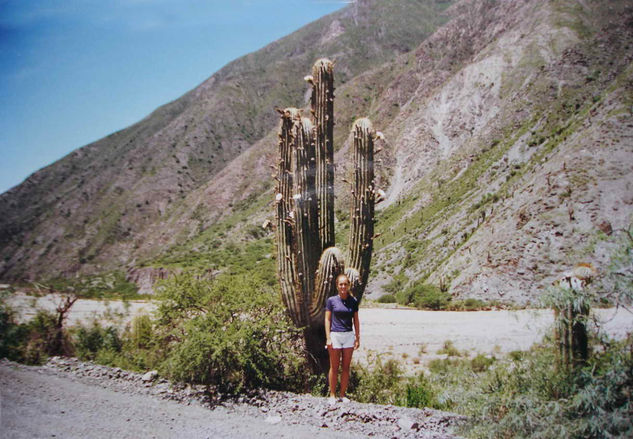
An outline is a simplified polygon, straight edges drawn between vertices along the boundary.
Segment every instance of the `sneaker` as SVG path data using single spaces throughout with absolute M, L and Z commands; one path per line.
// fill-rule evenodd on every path
M 328 404 L 331 406 L 335 405 L 337 401 L 337 399 L 336 398 L 331 396 L 331 397 L 328 398 Z
M 340 400 L 343 403 L 350 403 L 350 399 L 346 397 L 341 397 Z

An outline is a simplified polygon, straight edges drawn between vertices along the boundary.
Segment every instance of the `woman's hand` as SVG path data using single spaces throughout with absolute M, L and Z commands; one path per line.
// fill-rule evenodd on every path
M 361 338 L 357 337 L 356 336 L 354 344 L 354 348 L 355 350 L 359 348 L 360 346 L 360 339 Z
M 328 347 L 332 345 L 332 342 L 330 337 L 327 337 L 326 343 L 326 347 Z

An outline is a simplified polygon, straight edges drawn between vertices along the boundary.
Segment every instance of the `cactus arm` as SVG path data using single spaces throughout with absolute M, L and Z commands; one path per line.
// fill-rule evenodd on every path
M 358 300 L 361 300 L 358 298 L 362 297 L 363 291 L 361 288 L 360 275 L 357 269 L 349 267 L 345 270 L 345 273 L 348 278 L 350 282 L 350 290 L 353 296 Z
M 277 171 L 278 190 L 276 196 L 276 221 L 277 247 L 277 262 L 283 302 L 295 324 L 299 323 L 296 317 L 300 314 L 294 291 L 296 281 L 295 262 L 295 256 L 293 250 L 293 222 L 291 201 L 292 197 L 293 177 L 291 166 L 293 136 L 292 132 L 295 119 L 299 118 L 299 111 L 295 108 L 287 108 L 281 112 L 281 117 L 279 135 L 279 155 Z
M 353 163 L 354 175 L 351 214 L 351 226 L 349 242 L 350 259 L 349 266 L 357 270 L 359 274 L 358 281 L 358 286 L 354 292 L 357 300 L 361 300 L 367 283 L 373 246 L 375 190 L 374 183 L 374 131 L 370 120 L 362 117 L 355 122 L 352 129 L 353 137 Z
M 312 325 L 316 325 L 323 324 L 325 303 L 328 297 L 336 293 L 336 279 L 338 275 L 344 272 L 345 263 L 343 253 L 337 247 L 331 247 L 324 250 L 319 262 L 319 268 L 317 272 L 315 286 L 310 309 L 310 320 Z
M 312 82 L 313 88 L 312 92 L 311 105 L 315 128 L 316 160 L 316 187 L 319 210 L 319 231 L 321 246 L 321 251 L 335 245 L 334 220 L 334 153 L 333 142 L 334 112 L 333 63 L 327 59 L 320 59 L 313 66 Z
M 294 215 L 294 223 L 293 228 L 295 249 L 296 290 L 295 294 L 299 311 L 298 321 L 304 326 L 309 324 L 309 309 L 314 288 L 315 276 L 321 251 L 318 230 L 318 220 L 317 201 L 315 193 L 315 158 L 314 131 L 312 122 L 306 118 L 296 120 L 293 128 L 294 146 L 292 150 L 293 193 L 292 204 Z

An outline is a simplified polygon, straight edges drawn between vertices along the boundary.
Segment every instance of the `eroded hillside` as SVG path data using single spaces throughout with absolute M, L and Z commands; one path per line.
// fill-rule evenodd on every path
M 231 162 L 269 132 L 276 120 L 275 106 L 297 105 L 304 101 L 305 84 L 298 80 L 317 57 L 328 56 L 338 61 L 338 81 L 342 83 L 413 48 L 447 19 L 442 13 L 451 1 L 414 2 L 410 0 L 387 2 L 364 0 L 314 22 L 292 34 L 229 64 L 183 97 L 160 108 L 139 123 L 75 151 L 57 162 L 33 174 L 23 183 L 0 196 L 0 277 L 7 279 L 34 279 L 56 275 L 75 276 L 131 267 L 196 234 L 230 210 L 232 202 L 248 195 L 223 188 L 219 196 L 201 199 L 192 193 L 205 190 Z M 261 191 L 267 184 L 258 184 L 255 189 Z
M 49 276 L 55 271 L 86 274 L 115 269 L 200 267 L 214 272 L 230 265 L 272 270 L 273 235 L 259 226 L 272 216 L 273 183 L 269 166 L 275 162 L 276 106 L 303 106 L 306 102 L 304 77 L 317 57 L 327 55 L 336 60 L 335 144 L 338 151 L 337 220 L 346 219 L 346 194 L 339 177 L 346 172 L 347 131 L 356 117 L 369 115 L 386 137 L 379 162 L 380 183 L 389 196 L 378 215 L 376 250 L 368 291 L 376 297 L 387 284 L 405 287 L 416 281 L 440 285 L 455 295 L 522 304 L 533 302 L 551 281 L 578 262 L 592 262 L 600 271 L 608 267 L 615 231 L 633 223 L 633 7 L 626 1 L 519 0 L 515 1 L 474 0 L 451 2 L 359 2 L 226 67 L 185 97 L 156 111 L 148 120 L 76 152 L 34 176 L 0 198 L 9 211 L 2 224 L 3 278 Z M 346 229 L 340 221 L 338 242 L 344 243 Z M 127 153 L 137 161 L 121 166 Z M 49 190 L 58 178 L 57 191 Z

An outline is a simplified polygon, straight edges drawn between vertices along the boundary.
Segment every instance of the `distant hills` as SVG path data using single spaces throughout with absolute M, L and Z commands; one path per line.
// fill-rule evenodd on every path
M 305 106 L 307 86 L 302 80 L 317 58 L 325 56 L 336 60 L 336 144 L 340 175 L 345 172 L 347 135 L 354 118 L 368 115 L 386 137 L 380 162 L 380 182 L 389 197 L 379 214 L 377 249 L 368 291 L 374 295 L 418 281 L 441 285 L 457 296 L 524 304 L 535 300 L 545 286 L 577 262 L 590 262 L 604 272 L 614 248 L 613 230 L 630 226 L 633 218 L 633 6 L 628 1 L 493 1 L 358 1 L 224 67 L 191 92 L 157 110 L 139 123 L 77 150 L 0 196 L 0 277 L 7 281 L 89 276 L 119 271 L 138 283 L 151 283 L 158 273 L 196 266 L 213 271 L 226 269 L 228 262 L 248 265 L 254 261 L 230 259 L 249 248 L 265 265 L 273 252 L 270 233 L 259 226 L 272 215 L 273 184 L 269 167 L 275 160 L 277 114 L 274 107 Z M 344 190 L 341 186 L 337 217 L 347 217 Z

